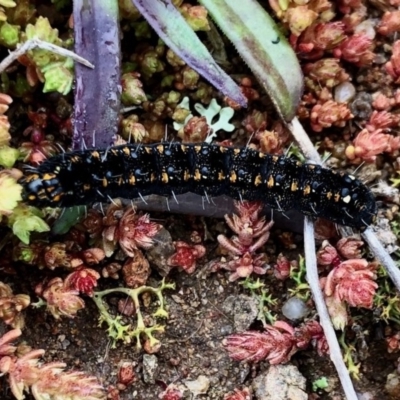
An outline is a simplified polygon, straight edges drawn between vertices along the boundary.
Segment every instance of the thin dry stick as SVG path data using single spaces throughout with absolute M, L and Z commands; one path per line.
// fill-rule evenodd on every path
M 363 238 L 365 239 L 374 255 L 381 263 L 387 271 L 389 276 L 398 290 L 400 290 L 400 272 L 398 268 L 391 257 L 384 248 L 370 227 L 368 227 L 362 234 Z
M 307 278 L 313 298 L 327 342 L 329 347 L 331 359 L 336 369 L 344 391 L 348 400 L 357 400 L 357 396 L 342 356 L 339 343 L 330 318 L 322 292 L 320 287 L 317 266 L 315 245 L 314 228 L 313 223 L 307 216 L 304 221 L 304 241 Z M 288 125 L 296 141 L 307 158 L 319 164 L 323 163 L 318 153 L 298 119 L 294 118 Z
M 39 48 L 43 50 L 47 50 L 65 57 L 69 57 L 78 62 L 88 67 L 93 69 L 94 65 L 90 63 L 90 62 L 71 51 L 50 43 L 35 38 L 30 40 L 29 40 L 21 45 L 15 50 L 10 53 L 0 64 L 0 73 L 4 71 L 4 70 L 21 56 L 27 52 L 36 48 Z
M 298 143 L 303 153 L 307 159 L 321 165 L 322 163 L 321 157 L 311 141 L 303 127 L 296 116 L 289 124 L 288 122 L 288 127 L 297 143 Z
M 335 366 L 345 394 L 348 400 L 356 400 L 358 399 L 350 377 L 349 373 L 343 360 L 341 350 L 333 327 L 330 318 L 323 295 L 320 288 L 316 256 L 315 242 L 313 222 L 306 216 L 304 223 L 304 238 L 307 280 L 317 309 L 321 325 L 328 343 L 330 352 L 330 357 Z

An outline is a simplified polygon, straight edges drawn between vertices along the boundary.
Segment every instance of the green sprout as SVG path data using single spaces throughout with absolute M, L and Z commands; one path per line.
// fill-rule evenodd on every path
M 326 389 L 328 386 L 328 381 L 326 377 L 322 377 L 316 380 L 312 383 L 312 390 L 315 392 L 321 389 Z
M 398 178 L 392 178 L 388 179 L 392 182 L 392 186 L 395 187 L 395 188 L 400 186 L 400 177 L 396 177 Z M 396 171 L 397 175 L 400 175 L 400 171 Z
M 291 296 L 295 296 L 303 300 L 303 301 L 307 301 L 311 296 L 309 286 L 306 280 L 306 266 L 304 257 L 300 256 L 299 263 L 298 267 L 291 267 L 290 274 L 290 278 L 295 281 L 296 285 L 295 289 L 289 289 Z
M 387 273 L 385 269 L 381 266 L 377 272 L 379 281 L 379 285 L 378 290 L 374 298 L 374 305 L 377 309 L 381 310 L 380 316 L 386 323 L 390 320 L 400 324 L 400 297 L 393 289 L 389 282 Z
M 264 327 L 269 324 L 273 325 L 272 324 L 276 321 L 277 317 L 270 312 L 269 306 L 274 306 L 277 304 L 277 300 L 272 298 L 272 294 L 268 294 L 268 290 L 265 288 L 265 284 L 261 282 L 259 278 L 255 281 L 249 277 L 240 283 L 247 289 L 250 290 L 252 297 L 256 299 L 258 304 L 258 312 L 257 319 L 262 322 Z
M 353 355 L 357 355 L 354 345 L 348 345 L 345 341 L 345 332 L 342 332 L 341 336 L 340 334 L 339 342 L 341 346 L 343 353 L 343 359 L 345 363 L 349 373 L 354 379 L 359 380 L 360 378 L 360 363 L 355 365 L 355 361 L 353 359 Z
M 153 313 L 153 317 L 168 318 L 168 314 L 165 308 L 165 302 L 163 296 L 163 291 L 167 289 L 175 289 L 175 283 L 166 283 L 165 278 L 157 289 L 149 286 L 143 286 L 134 289 L 124 288 L 117 288 L 109 289 L 98 292 L 94 291 L 93 300 L 100 311 L 99 324 L 105 323 L 109 326 L 107 330 L 108 334 L 113 340 L 112 347 L 115 348 L 117 340 L 121 340 L 126 343 L 130 343 L 133 338 L 136 342 L 136 349 L 142 348 L 141 339 L 143 336 L 149 340 L 149 345 L 152 347 L 159 343 L 159 340 L 153 336 L 153 332 L 164 332 L 164 326 L 156 324 L 156 325 L 149 327 L 145 325 L 140 305 L 139 296 L 146 292 L 155 295 L 158 300 L 158 309 Z M 103 300 L 103 297 L 112 293 L 121 293 L 130 297 L 134 304 L 137 319 L 136 326 L 130 324 L 124 325 L 121 320 L 121 316 L 112 316 L 109 312 Z

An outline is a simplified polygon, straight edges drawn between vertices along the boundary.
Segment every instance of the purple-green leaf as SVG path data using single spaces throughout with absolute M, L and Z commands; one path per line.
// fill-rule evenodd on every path
M 241 56 L 270 97 L 284 120 L 291 121 L 295 115 L 303 90 L 303 77 L 298 60 L 293 50 L 272 19 L 256 0 L 241 0 L 237 1 L 227 0 L 198 0 L 206 8 L 219 27 L 232 42 Z
M 118 0 L 74 0 L 73 13 L 74 20 L 75 52 L 95 65 L 93 70 L 76 63 L 75 68 L 76 83 L 74 90 L 75 99 L 74 108 L 74 128 L 73 145 L 74 149 L 89 148 L 103 148 L 112 145 L 117 132 L 120 103 L 121 86 L 120 79 L 120 43 L 118 9 Z
M 163 41 L 181 58 L 192 68 L 200 74 L 225 95 L 242 106 L 247 106 L 247 100 L 236 83 L 219 67 L 206 48 L 170 0 L 131 0 L 134 4 Z

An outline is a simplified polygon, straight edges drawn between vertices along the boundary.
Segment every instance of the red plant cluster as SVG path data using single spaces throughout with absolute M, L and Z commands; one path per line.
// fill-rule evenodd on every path
M 46 109 L 40 109 L 36 112 L 28 111 L 28 117 L 31 121 L 32 125 L 25 129 L 23 133 L 24 137 L 30 135 L 30 141 L 22 143 L 19 149 L 25 160 L 33 164 L 39 164 L 49 157 L 53 156 L 60 151 L 54 142 L 46 139 L 45 132 L 47 126 L 48 114 Z
M 278 321 L 271 325 L 265 325 L 265 332 L 249 331 L 232 335 L 223 340 L 223 344 L 229 355 L 233 359 L 237 361 L 254 362 L 258 362 L 266 360 L 271 364 L 278 364 L 288 362 L 293 354 L 299 350 L 304 349 L 311 343 L 316 346 L 320 355 L 326 354 L 328 351 L 326 340 L 321 327 L 317 321 L 310 321 L 299 327 L 295 328 L 283 321 Z
M 118 385 L 121 387 L 122 386 L 125 388 L 130 385 L 137 379 L 134 368 L 134 363 L 130 362 L 122 362 L 119 367 L 117 378 Z
M 161 228 L 161 225 L 151 221 L 148 214 L 141 215 L 136 213 L 135 207 L 127 207 L 125 211 L 118 199 L 115 203 L 110 205 L 107 210 L 106 215 L 103 220 L 104 228 L 102 232 L 103 243 L 106 254 L 115 250 L 115 246 L 117 242 L 128 257 L 135 257 L 135 251 L 139 248 L 148 249 L 153 243 L 153 238 Z
M 141 250 L 134 250 L 135 256 L 126 260 L 122 268 L 122 272 L 125 284 L 131 288 L 136 288 L 145 285 L 150 275 L 151 271 L 150 265 L 148 261 L 144 255 Z
M 344 127 L 354 117 L 349 108 L 355 94 L 354 85 L 351 85 L 349 75 L 346 71 L 346 64 L 350 63 L 359 68 L 374 67 L 374 61 L 379 59 L 379 54 L 375 54 L 375 44 L 381 40 L 375 40 L 376 35 L 390 36 L 400 30 L 400 11 L 395 9 L 394 0 L 387 4 L 380 2 L 378 8 L 385 11 L 377 25 L 371 21 L 365 2 L 360 0 L 342 0 L 334 2 L 325 0 L 283 2 L 276 0 L 269 0 L 270 6 L 281 21 L 291 32 L 290 41 L 299 58 L 313 62 L 303 66 L 306 90 L 298 114 L 301 119 L 310 119 L 311 128 L 317 132 L 330 127 Z M 385 152 L 392 153 L 400 149 L 400 139 L 389 134 L 387 125 L 377 124 L 373 130 L 368 127 L 360 132 L 351 146 L 347 149 L 346 154 L 355 165 L 363 161 L 373 162 L 378 154 Z M 368 82 L 372 79 L 376 85 L 385 80 L 384 72 L 396 84 L 400 83 L 400 39 L 393 43 L 391 59 L 385 64 L 384 70 L 363 74 L 363 82 Z M 397 120 L 396 113 L 392 113 L 391 118 Z M 349 84 L 339 88 L 345 81 Z M 376 110 L 383 110 L 374 105 Z M 394 126 L 399 125 L 394 120 Z M 351 110 L 358 110 L 354 106 Z M 326 97 L 326 91 L 330 96 Z
M 340 58 L 346 61 L 354 64 L 359 67 L 364 67 L 372 64 L 373 60 L 375 56 L 371 49 L 373 45 L 372 39 L 365 34 L 355 34 L 352 36 L 348 37 L 340 43 L 340 45 L 333 50 L 333 53 L 336 58 Z
M 163 392 L 157 397 L 162 400 L 179 400 L 183 399 L 183 393 L 180 388 L 173 384 L 169 384 L 171 385 L 168 385 L 164 392 Z
M 10 286 L 0 281 L 0 318 L 4 323 L 13 327 L 14 328 L 22 329 L 25 325 L 25 320 L 22 311 L 28 307 L 30 303 L 30 298 L 27 294 L 22 294 L 14 295 L 14 294 Z
M 197 260 L 203 257 L 206 253 L 206 249 L 202 244 L 191 245 L 183 241 L 174 242 L 176 252 L 168 258 L 167 263 L 169 266 L 178 267 L 184 270 L 186 273 L 191 274 L 195 271 L 196 267 Z
M 80 309 L 84 308 L 85 304 L 83 300 L 79 296 L 79 291 L 75 289 L 71 289 L 68 283 L 64 282 L 59 276 L 46 283 L 39 283 L 35 288 L 35 293 L 47 302 L 47 308 L 57 320 L 59 318 L 63 315 L 72 318 L 73 318 Z
M 86 295 L 91 296 L 93 295 L 93 291 L 97 284 L 97 280 L 100 278 L 100 274 L 96 270 L 89 268 L 83 267 L 79 267 L 78 269 L 71 273 L 65 278 L 64 283 L 65 287 L 79 292 Z
M 366 260 L 361 258 L 361 252 L 360 248 L 364 242 L 352 237 L 348 237 L 340 240 L 335 247 L 324 241 L 321 248 L 317 254 L 317 259 L 320 266 L 333 266 L 327 277 L 320 279 L 321 285 L 323 289 L 329 312 L 332 318 L 333 323 L 336 329 L 342 329 L 346 326 L 348 319 L 346 304 L 356 307 L 372 308 L 374 295 L 378 286 L 376 282 L 375 263 L 370 263 Z M 342 257 L 348 259 L 343 261 Z
M 375 281 L 376 275 L 374 270 L 376 266 L 370 264 L 364 259 L 352 259 L 341 262 L 339 266 L 333 269 L 328 275 L 325 281 L 324 288 L 324 292 L 327 297 L 334 297 L 337 302 L 344 301 L 353 307 L 362 307 L 371 309 L 373 304 L 373 299 L 378 285 Z
M 267 223 L 264 217 L 260 217 L 259 214 L 264 206 L 259 202 L 234 202 L 238 213 L 231 216 L 226 215 L 225 219 L 229 227 L 238 235 L 234 236 L 230 239 L 223 235 L 219 235 L 217 239 L 222 247 L 227 250 L 230 255 L 230 260 L 222 260 L 211 262 L 211 269 L 215 271 L 222 268 L 232 272 L 229 279 L 233 281 L 239 278 L 245 278 L 249 276 L 253 273 L 260 274 L 265 274 L 266 271 L 264 267 L 266 258 L 265 254 L 254 254 L 256 250 L 263 246 L 269 238 L 270 234 L 270 230 L 273 225 L 273 220 Z
M 400 39 L 393 44 L 392 51 L 392 55 L 389 61 L 385 64 L 385 68 L 388 73 L 392 78 L 396 84 L 400 83 Z
M 387 344 L 387 349 L 388 353 L 392 353 L 397 352 L 400 348 L 400 332 L 398 332 L 386 338 L 385 339 L 385 340 Z
M 178 136 L 181 137 L 183 142 L 186 143 L 204 142 L 209 134 L 212 133 L 212 127 L 207 123 L 207 119 L 203 116 L 202 117 L 192 116 L 187 122 L 184 127 L 179 130 Z
M 281 253 L 280 253 L 277 258 L 276 264 L 274 266 L 274 274 L 276 278 L 280 280 L 284 280 L 288 278 L 290 274 L 292 268 L 297 268 L 299 263 L 295 260 L 290 261 Z
M 3 335 L 0 339 L 0 372 L 8 376 L 8 381 L 12 392 L 16 399 L 25 399 L 24 392 L 30 390 L 33 396 L 36 400 L 48 398 L 71 399 L 105 400 L 104 390 L 95 377 L 87 375 L 83 372 L 73 371 L 65 372 L 66 363 L 58 362 L 43 364 L 39 361 L 45 352 L 44 350 L 29 350 L 20 355 L 19 349 L 11 343 L 21 335 L 21 330 L 15 329 Z
M 346 148 L 346 155 L 353 163 L 358 163 L 362 160 L 368 162 L 373 162 L 376 160 L 376 156 L 384 152 L 391 153 L 400 149 L 400 138 L 387 133 L 392 128 L 396 127 L 399 122 L 399 117 L 396 115 L 387 111 L 375 111 L 371 115 L 364 129 L 359 132 L 352 144 Z
M 284 128 L 283 124 L 279 121 L 275 121 L 271 126 L 270 130 L 262 130 L 255 133 L 255 139 L 259 141 L 259 149 L 263 152 L 271 154 L 281 155 L 284 151 L 284 147 L 291 139 L 288 130 Z
M 353 116 L 350 111 L 346 104 L 338 103 L 332 100 L 328 100 L 328 101 L 317 104 L 312 108 L 310 115 L 310 121 L 312 129 L 316 132 L 321 132 L 324 128 L 328 128 L 332 126 L 344 127 L 349 120 L 353 118 Z

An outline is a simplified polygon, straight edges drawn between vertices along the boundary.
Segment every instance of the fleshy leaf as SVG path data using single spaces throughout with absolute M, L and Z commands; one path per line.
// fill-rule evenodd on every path
M 65 210 L 55 222 L 52 227 L 51 232 L 55 235 L 62 235 L 67 233 L 74 225 L 80 221 L 80 219 L 84 217 L 86 213 L 86 207 L 82 206 L 77 206 L 73 207 L 65 208 Z
M 256 0 L 242 0 L 238 1 L 226 0 L 198 0 L 206 8 L 219 27 L 232 42 L 259 82 L 269 95 L 284 120 L 291 121 L 295 115 L 303 89 L 303 78 L 299 63 L 295 54 L 291 47 L 272 19 Z
M 189 65 L 225 95 L 242 106 L 247 106 L 247 100 L 236 84 L 217 64 L 211 55 L 185 20 L 170 0 L 132 0 L 133 3 L 167 46 Z
M 30 232 L 45 232 L 50 230 L 50 229 L 46 222 L 42 218 L 42 214 L 40 210 L 34 207 L 27 206 L 20 204 L 16 209 L 15 207 L 13 214 L 9 216 L 8 220 L 8 224 L 12 229 L 14 234 L 25 244 L 29 244 Z

